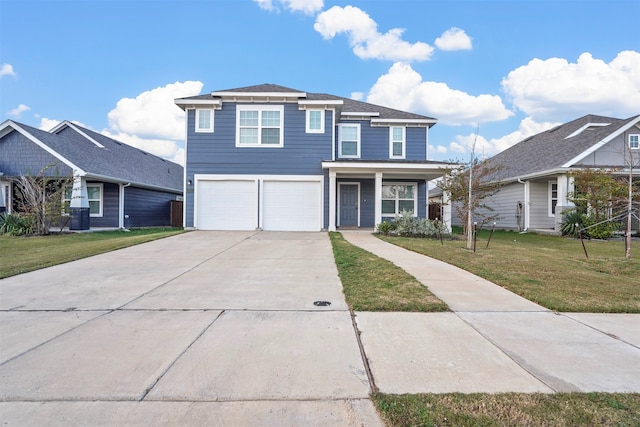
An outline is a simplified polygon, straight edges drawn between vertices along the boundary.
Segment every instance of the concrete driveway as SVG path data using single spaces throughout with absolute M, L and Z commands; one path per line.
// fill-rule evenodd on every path
M 326 233 L 192 232 L 9 278 L 0 281 L 0 423 L 7 425 L 383 425 L 368 397 L 371 390 Z M 314 305 L 316 301 L 330 301 L 330 306 Z

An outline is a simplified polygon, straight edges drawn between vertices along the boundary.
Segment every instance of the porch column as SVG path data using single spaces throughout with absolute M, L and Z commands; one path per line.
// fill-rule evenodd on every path
M 442 218 L 439 219 L 442 220 L 450 234 L 452 232 L 451 217 L 452 210 L 448 192 L 443 190 L 442 195 L 442 206 L 441 204 Z
M 90 222 L 89 217 L 90 217 L 88 197 L 85 178 L 74 174 L 74 181 L 72 190 L 72 194 L 70 202 L 71 217 L 70 230 L 88 230 L 90 227 Z
M 382 186 L 383 172 L 376 172 L 375 177 L 375 185 L 374 208 L 375 213 L 374 218 L 374 227 L 382 223 Z
M 560 231 L 563 216 L 563 212 L 569 209 L 575 205 L 568 199 L 569 193 L 573 191 L 574 184 L 574 180 L 566 175 L 561 175 L 557 177 L 557 202 L 555 214 L 555 225 L 554 229 L 557 231 Z
M 336 172 L 330 170 L 329 173 L 329 218 L 328 231 L 336 231 L 336 197 L 337 199 L 336 190 Z
M 530 181 L 524 181 L 524 207 L 523 205 L 524 213 L 523 211 L 524 217 L 524 232 L 530 228 L 530 209 L 531 205 L 530 198 Z

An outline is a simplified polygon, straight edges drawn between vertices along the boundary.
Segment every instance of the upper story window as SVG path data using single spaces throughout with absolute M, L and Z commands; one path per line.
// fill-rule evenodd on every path
M 213 132 L 214 114 L 214 109 L 196 109 L 195 126 L 195 132 Z
M 306 110 L 306 133 L 324 133 L 324 110 Z
M 390 127 L 390 139 L 389 154 L 390 158 L 394 159 L 404 159 L 406 154 L 405 155 L 406 145 L 405 141 L 406 139 L 406 128 L 402 127 Z
M 630 149 L 640 149 L 640 134 L 630 134 L 629 137 L 629 145 Z
M 338 143 L 339 157 L 342 158 L 360 158 L 360 124 L 340 124 L 338 131 L 339 145 Z
M 238 105 L 236 119 L 236 146 L 259 147 L 283 147 L 283 135 L 284 107 L 275 105 Z

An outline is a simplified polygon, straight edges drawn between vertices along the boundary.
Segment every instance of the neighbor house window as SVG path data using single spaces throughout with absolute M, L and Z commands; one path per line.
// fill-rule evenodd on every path
M 413 212 L 414 216 L 417 216 L 417 184 L 413 183 L 409 184 L 383 184 L 382 189 L 382 217 L 393 217 L 403 211 Z
M 404 127 L 390 127 L 390 158 L 405 159 L 405 140 L 406 132 Z
M 555 216 L 556 208 L 558 201 L 558 184 L 555 182 L 549 182 L 549 216 L 551 217 Z
M 324 110 L 306 110 L 306 133 L 324 133 Z
M 630 135 L 629 136 L 629 145 L 630 149 L 640 149 L 640 135 L 638 134 L 632 134 Z
M 237 105 L 236 134 L 236 146 L 241 147 L 283 147 L 283 124 L 284 110 L 283 106 L 273 106 Z
M 103 217 L 103 184 L 86 184 L 90 216 L 93 217 Z M 63 200 L 63 213 L 67 215 L 71 212 L 70 206 L 72 197 L 72 187 L 66 187 Z
M 196 115 L 195 119 L 196 123 L 195 130 L 197 132 L 213 132 L 213 127 L 214 119 L 213 121 L 214 113 L 214 109 L 196 109 Z
M 340 124 L 338 131 L 339 142 L 338 147 L 339 153 L 339 157 L 344 158 L 360 158 L 360 124 Z

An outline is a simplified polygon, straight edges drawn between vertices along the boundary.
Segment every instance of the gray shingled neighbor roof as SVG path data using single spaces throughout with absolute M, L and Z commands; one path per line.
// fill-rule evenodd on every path
M 560 168 L 567 163 L 632 121 L 637 120 L 637 116 L 625 120 L 608 117 L 593 115 L 587 115 L 525 139 L 500 153 L 487 160 L 491 164 L 498 164 L 503 167 L 494 179 L 506 181 L 514 180 L 520 177 Z M 606 126 L 596 126 L 589 128 L 574 136 L 566 138 L 589 123 L 610 123 Z M 579 166 L 578 163 L 570 166 Z
M 92 176 L 97 177 L 102 177 L 120 182 L 130 182 L 137 185 L 177 191 L 182 191 L 183 167 L 177 164 L 77 125 L 73 124 L 76 128 L 105 147 L 99 147 L 79 133 L 69 125 L 63 125 L 54 133 L 43 131 L 20 123 L 16 123 L 23 129 L 66 159 Z
M 381 119 L 414 120 L 423 120 L 436 122 L 437 119 L 421 115 L 398 110 L 373 104 L 324 93 L 311 93 L 278 85 L 266 83 L 252 86 L 216 91 L 212 93 L 236 93 L 240 94 L 247 93 L 306 93 L 306 99 L 311 101 L 330 100 L 339 100 L 343 101 L 343 105 L 337 107 L 338 114 L 345 113 L 380 113 L 374 118 Z M 200 95 L 184 98 L 180 100 L 207 100 L 220 99 L 220 97 L 210 94 L 205 95 Z

